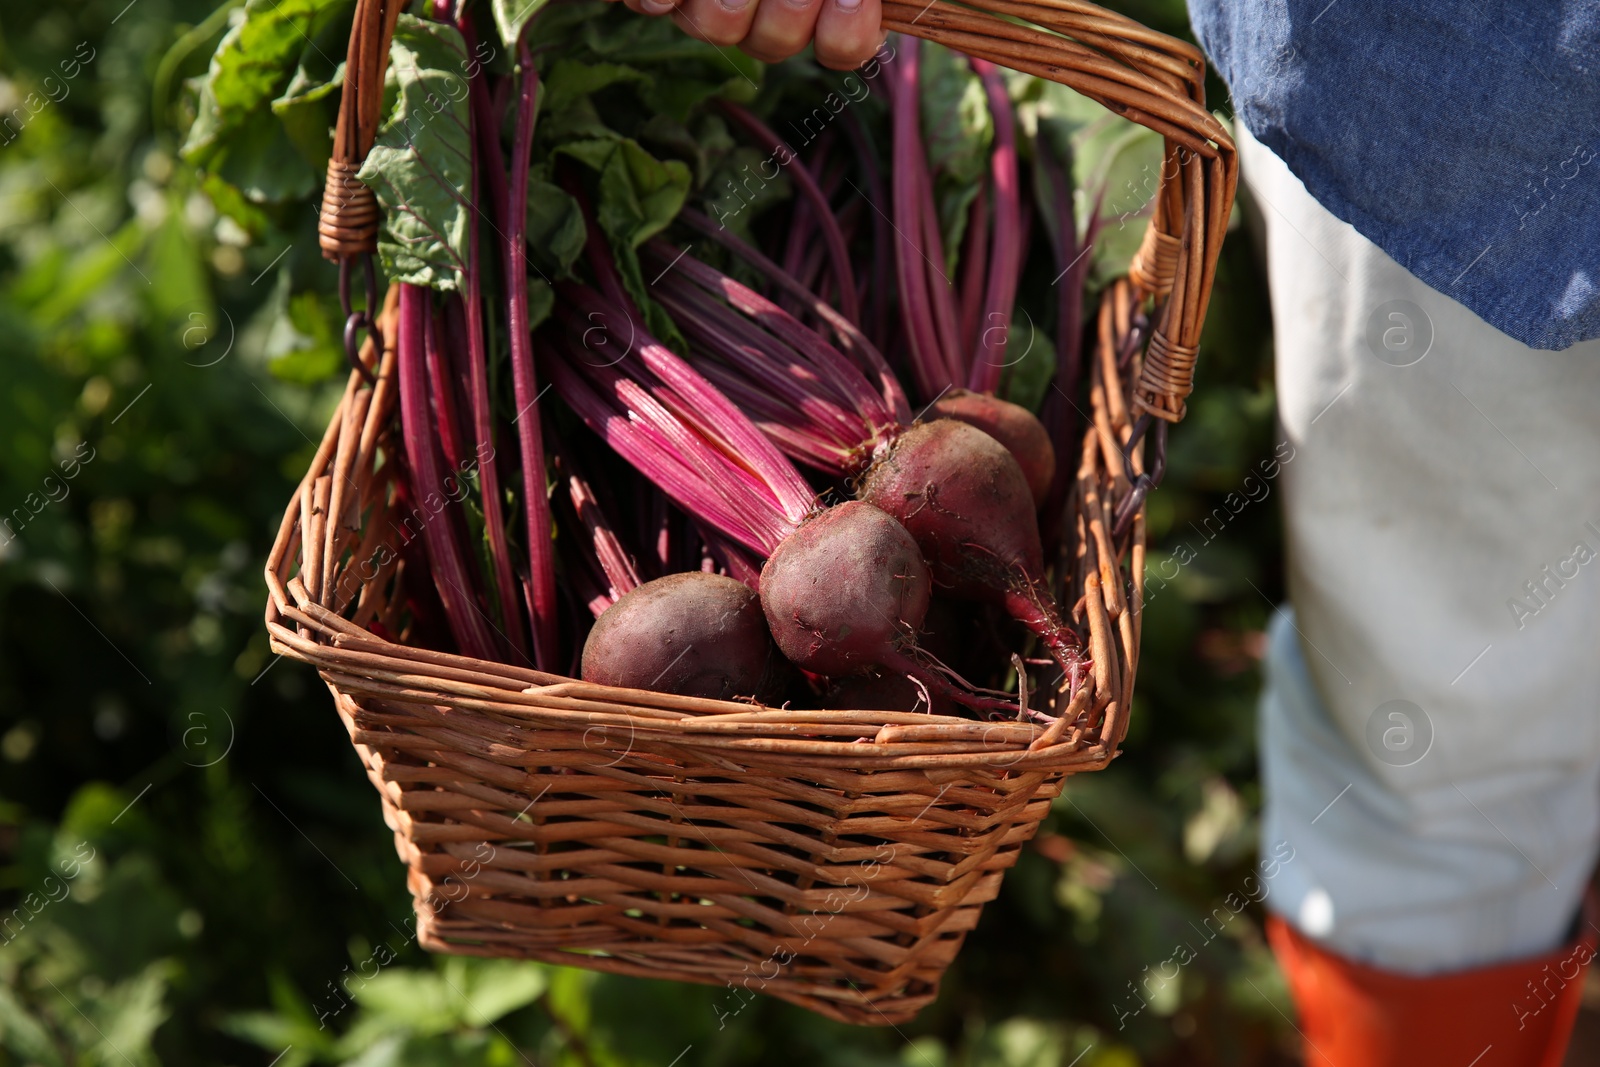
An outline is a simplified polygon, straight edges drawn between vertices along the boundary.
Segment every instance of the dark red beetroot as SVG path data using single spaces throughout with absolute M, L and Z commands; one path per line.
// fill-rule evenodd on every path
M 913 647 L 931 600 L 930 575 L 917 544 L 902 525 L 871 504 L 850 501 L 817 514 L 780 543 L 763 566 L 760 597 L 774 641 L 789 659 L 810 672 L 838 678 L 879 666 L 919 674 L 923 668 L 904 654 Z
M 813 673 L 837 679 L 870 671 L 917 678 L 929 691 L 975 710 L 1004 714 L 1016 710 L 1011 701 L 966 692 L 936 667 L 917 642 L 917 633 L 929 609 L 932 581 L 918 544 L 900 523 L 878 508 L 861 501 L 849 501 L 811 517 L 777 546 L 762 569 L 761 601 L 775 643 L 793 663 Z
M 787 673 L 765 624 L 758 595 L 744 584 L 726 576 L 702 572 L 675 573 L 644 584 L 622 596 L 598 618 L 584 646 L 581 675 L 585 682 L 716 699 L 753 697 L 764 702 L 778 693 Z
M 962 598 L 1000 602 L 1011 616 L 1035 632 L 1067 671 L 1081 663 L 1077 636 L 1064 625 L 1043 583 L 1043 552 L 1031 493 L 1023 471 L 1007 448 L 978 428 L 954 419 L 939 419 L 912 427 L 893 441 L 864 477 L 857 496 L 899 519 L 924 552 L 935 583 Z
M 1056 468 L 1056 456 L 1047 431 L 1038 418 L 1024 407 L 991 395 L 957 389 L 949 391 L 929 406 L 928 417 L 954 419 L 977 427 L 1006 447 L 1022 468 L 1036 509 L 1044 502 L 1052 485 Z

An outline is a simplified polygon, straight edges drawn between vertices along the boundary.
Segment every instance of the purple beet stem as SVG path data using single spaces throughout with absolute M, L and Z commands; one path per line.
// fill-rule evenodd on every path
M 592 485 L 578 464 L 571 448 L 560 451 L 560 461 L 567 474 L 568 491 L 573 513 L 588 536 L 580 550 L 597 566 L 609 587 L 607 598 L 611 602 L 642 584 L 633 560 L 624 546 Z
M 473 211 L 469 225 L 469 267 L 464 301 L 470 400 L 483 509 L 501 619 L 510 644 L 518 655 L 527 659 L 530 649 L 511 556 L 494 437 L 482 295 L 482 245 L 479 216 L 485 203 L 483 184 L 487 173 L 490 205 L 504 200 L 493 196 L 496 185 L 504 186 L 503 163 L 496 152 L 487 156 L 482 149 L 483 139 L 493 140 L 496 135 L 482 65 L 469 86 L 470 101 L 469 128 L 472 132 Z M 470 54 L 475 54 L 475 38 L 470 20 L 463 14 L 461 25 Z
M 858 324 L 860 315 L 854 278 L 845 241 L 827 198 L 802 160 L 778 135 L 747 110 L 733 102 L 721 101 L 724 111 L 768 150 L 787 154 L 794 165 L 788 168 L 803 196 L 808 200 L 822 230 L 839 296 L 839 310 L 851 323 Z
M 964 351 L 972 351 L 978 346 L 986 276 L 985 247 L 988 241 L 988 190 L 986 181 L 980 184 L 969 211 L 969 222 L 960 265 L 961 279 L 959 308 L 960 342 Z
M 466 457 L 459 417 L 459 402 L 447 352 L 443 345 L 448 343 L 443 337 L 445 324 L 432 316 L 424 341 L 424 356 L 432 405 L 439 435 L 439 441 L 447 468 L 459 477 Z
M 706 454 L 684 437 L 693 435 L 644 390 L 626 388 L 632 384 L 612 367 L 585 364 L 578 341 L 569 341 L 565 352 L 554 354 L 549 364 L 552 383 L 565 402 L 614 450 L 687 512 L 726 533 L 766 557 L 782 538 L 772 533 L 782 528 L 782 517 L 775 507 L 752 493 L 744 508 L 729 504 L 708 471 L 719 466 L 720 454 Z
M 873 232 L 873 246 L 870 276 L 861 283 L 868 291 L 870 313 L 863 327 L 880 351 L 887 344 L 889 325 L 889 293 L 892 286 L 892 255 L 893 239 L 890 220 L 875 206 L 871 213 Z M 846 110 L 844 129 L 863 171 L 870 205 L 879 205 L 889 202 L 888 193 L 870 141 L 858 117 L 851 111 Z
M 1075 465 L 1069 460 L 1078 454 L 1079 413 L 1076 398 L 1082 363 L 1082 320 L 1083 292 L 1093 258 L 1092 250 L 1098 234 L 1102 196 L 1097 196 L 1089 213 L 1082 240 L 1078 239 L 1069 173 L 1056 161 L 1046 158 L 1046 171 L 1053 187 L 1055 227 L 1051 242 L 1056 264 L 1062 274 L 1058 285 L 1057 367 L 1052 392 L 1042 414 L 1057 458 L 1054 480 L 1042 514 L 1053 524 L 1057 522 L 1071 481 L 1075 476 Z
M 758 322 L 779 342 L 802 356 L 814 366 L 839 398 L 852 407 L 877 428 L 887 429 L 894 425 L 894 415 L 883 398 L 876 393 L 855 366 L 813 330 L 755 291 L 688 256 L 679 261 L 679 274 L 726 300 L 736 309 Z M 659 257 L 663 257 L 668 246 L 653 242 L 649 249 Z
M 628 314 L 588 287 L 563 282 L 558 288 L 557 311 L 568 331 L 565 349 L 548 360 L 553 383 L 566 402 L 615 450 L 691 515 L 765 557 L 815 508 L 814 493 L 772 441 L 689 364 L 640 329 L 633 338 L 629 357 L 620 361 L 596 358 L 596 352 L 624 351 L 623 346 L 596 348 L 590 335 L 601 322 L 618 321 Z
M 436 443 L 438 430 L 432 421 L 424 350 L 426 334 L 430 328 L 430 292 L 424 288 L 402 284 L 400 299 L 397 358 L 403 434 L 408 466 L 412 476 L 414 503 L 425 511 L 430 509 L 429 501 L 447 501 Z M 497 643 L 488 621 L 476 606 L 464 552 L 449 515 L 442 513 L 423 517 L 422 532 L 432 572 L 450 629 L 462 654 L 479 659 L 497 659 Z
M 908 424 L 913 421 L 909 401 L 897 376 L 874 343 L 860 330 L 765 255 L 724 228 L 719 228 L 707 217 L 691 208 L 685 208 L 680 214 L 680 220 L 725 248 L 759 271 L 780 290 L 793 297 L 831 328 L 838 343 L 839 350 L 854 358 L 860 369 L 872 377 L 885 403 L 898 422 Z
M 920 241 L 924 230 L 920 216 L 918 161 L 925 159 L 919 129 L 919 42 L 908 38 L 903 40 L 891 73 L 892 99 L 892 210 L 896 236 L 894 248 L 901 317 L 912 370 L 919 392 L 924 399 L 931 398 L 952 383 L 935 325 L 924 260 L 927 254 Z
M 524 481 L 524 497 L 529 564 L 529 596 L 536 667 L 547 670 L 558 670 L 558 610 L 544 450 L 538 401 L 539 390 L 532 352 L 527 297 L 527 269 L 525 236 L 528 171 L 539 82 L 525 37 L 518 45 L 522 82 L 518 95 L 510 179 L 502 220 L 508 311 L 508 324 L 520 451 Z
M 1023 236 L 1015 122 L 1004 81 L 993 63 L 975 59 L 970 64 L 984 84 L 995 129 L 990 175 L 993 192 L 994 225 L 987 288 L 967 385 L 972 391 L 992 394 L 997 390 L 1005 364 L 1005 352 L 1018 283 Z
M 965 384 L 970 390 L 991 394 L 1000 387 L 1000 374 L 1005 368 L 1005 341 L 1011 330 L 1011 310 L 1016 302 L 1016 284 L 1022 268 L 1022 203 L 1021 180 L 1016 163 L 1016 120 L 1011 113 L 1011 100 L 999 71 L 992 63 L 973 58 L 973 67 L 989 97 L 989 112 L 995 122 L 995 148 L 989 158 L 989 181 L 994 190 L 994 242 L 990 243 L 989 266 L 989 288 L 984 295 L 984 314 L 978 328 L 978 344 L 973 351 L 973 364 Z

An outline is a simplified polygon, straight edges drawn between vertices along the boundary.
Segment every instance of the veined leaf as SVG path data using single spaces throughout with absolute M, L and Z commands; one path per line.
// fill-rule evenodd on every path
M 689 166 L 678 160 L 657 160 L 633 140 L 621 139 L 574 142 L 560 147 L 557 151 L 578 160 L 599 173 L 596 217 L 611 246 L 618 271 L 628 292 L 645 316 L 646 324 L 656 338 L 682 351 L 683 339 L 667 313 L 649 297 L 636 249 L 646 241 L 665 229 L 683 206 L 692 182 Z
M 659 83 L 650 103 L 654 109 L 683 122 L 696 105 L 716 94 L 745 104 L 754 99 L 759 91 L 765 66 L 734 48 L 714 46 L 678 32 L 668 19 L 593 20 L 583 24 L 584 45 L 594 54 L 614 63 L 650 68 L 666 66 L 674 76 Z
M 922 47 L 920 75 L 920 107 L 925 148 L 930 168 L 937 174 L 947 174 L 952 180 L 974 183 L 987 172 L 990 146 L 993 140 L 993 123 L 982 82 L 971 69 L 966 57 L 937 45 L 926 43 Z
M 530 176 L 526 209 L 526 238 L 532 249 L 532 256 L 541 273 L 548 275 L 551 280 L 567 273 L 582 251 L 586 235 L 581 209 L 575 199 L 558 186 L 539 176 Z
M 616 242 L 635 249 L 667 227 L 684 204 L 692 181 L 689 166 L 678 160 L 658 160 L 632 139 L 583 141 L 562 145 L 558 152 L 572 157 L 599 172 L 599 192 L 597 218 L 604 232 Z
M 648 86 L 652 79 L 636 68 L 614 63 L 601 63 L 591 64 L 568 59 L 561 59 L 556 61 L 544 79 L 541 96 L 541 110 L 552 113 L 561 111 L 580 98 L 585 98 L 611 85 L 623 82 L 643 83 Z
M 453 290 L 466 264 L 467 236 L 471 210 L 471 150 L 466 81 L 463 75 L 468 58 L 463 38 L 454 27 L 401 15 L 391 49 L 390 71 L 398 91 L 395 104 L 358 176 L 375 191 L 386 215 L 378 251 L 390 280 Z
M 523 29 L 527 22 L 545 6 L 547 0 L 491 0 L 491 8 L 494 20 L 502 41 L 508 49 L 515 50 Z
M 1159 134 L 1110 112 L 1098 103 L 1053 82 L 1039 81 L 1030 86 L 1028 96 L 1019 102 L 1018 111 L 1025 134 L 1034 144 L 1036 169 L 1046 155 L 1071 166 L 1070 180 L 1075 192 L 1074 224 L 1081 235 L 1096 200 L 1100 200 L 1101 225 L 1092 260 L 1090 282 L 1097 286 L 1124 272 L 1144 233 L 1149 203 L 1159 185 L 1163 160 L 1163 141 Z M 1040 215 L 1053 230 L 1057 224 L 1053 196 L 1044 195 L 1048 182 L 1038 181 Z

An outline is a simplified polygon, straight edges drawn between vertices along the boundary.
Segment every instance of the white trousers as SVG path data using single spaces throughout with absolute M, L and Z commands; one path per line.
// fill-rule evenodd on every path
M 1600 341 L 1557 352 L 1531 350 L 1495 330 L 1445 294 L 1430 288 L 1313 200 L 1280 160 L 1240 128 L 1243 174 L 1266 222 L 1281 429 L 1294 454 L 1282 469 L 1291 603 L 1271 626 L 1260 734 L 1264 783 L 1263 856 L 1286 843 L 1294 849 L 1267 900 L 1285 919 L 1346 957 L 1409 974 L 1439 973 L 1512 960 L 1555 948 L 1569 934 L 1600 839 Z

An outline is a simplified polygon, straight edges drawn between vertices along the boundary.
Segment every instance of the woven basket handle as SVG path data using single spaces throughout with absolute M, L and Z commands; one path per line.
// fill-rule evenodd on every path
M 1184 415 L 1217 260 L 1237 186 L 1237 158 L 1229 132 L 1204 108 L 1204 59 L 1196 47 L 1151 30 L 1126 17 L 1078 0 L 935 0 L 924 6 L 899 0 L 883 0 L 884 27 L 938 43 L 981 59 L 1066 85 L 1119 114 L 1165 136 L 1166 147 L 1150 225 L 1128 271 L 1138 292 L 1162 300 L 1133 399 L 1134 413 L 1176 423 Z
M 330 160 L 328 164 L 318 225 L 319 243 L 326 259 L 338 260 L 375 252 L 380 213 L 374 192 L 355 177 L 373 143 L 382 117 L 380 113 L 390 44 L 406 0 L 358 0 L 347 53 L 344 81 Z

